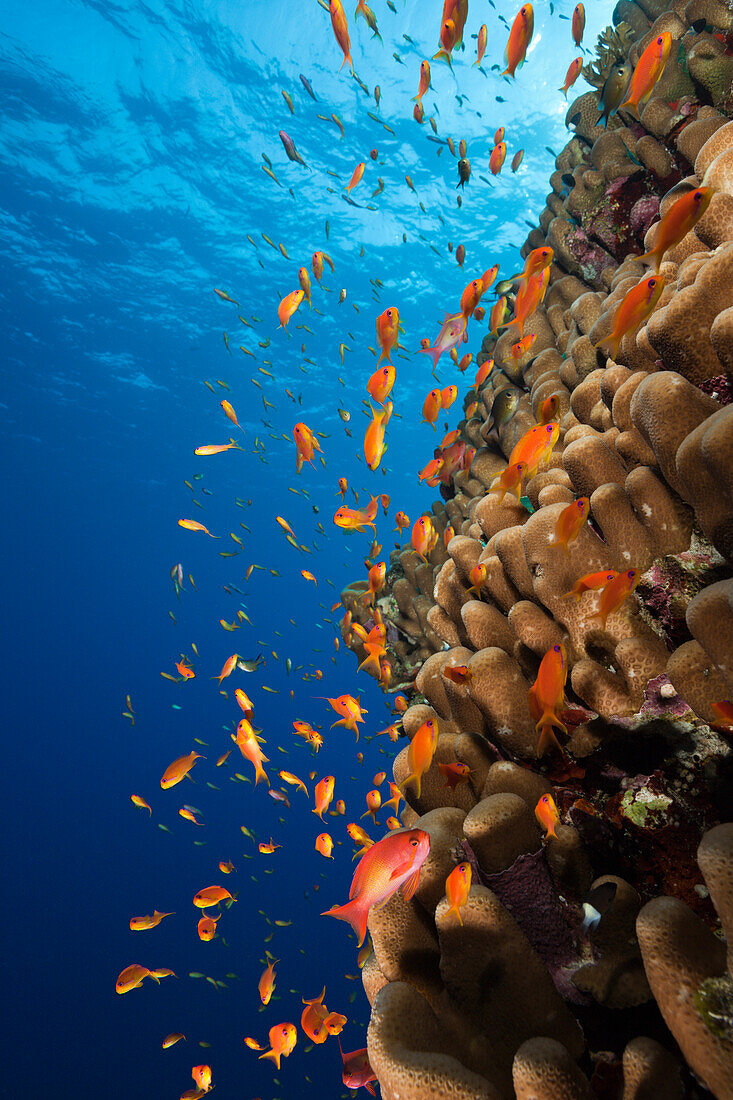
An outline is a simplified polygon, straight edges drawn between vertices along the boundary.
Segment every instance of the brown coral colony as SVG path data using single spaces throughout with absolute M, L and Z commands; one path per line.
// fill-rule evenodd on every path
M 515 322 L 482 339 L 476 385 L 465 394 L 459 440 L 475 452 L 469 467 L 432 480 L 441 490 L 415 541 L 393 551 L 380 590 L 358 581 L 344 591 L 344 640 L 364 663 L 370 631 L 377 630 L 382 660 L 363 665 L 390 691 L 406 694 L 410 703 L 390 734 L 408 739 L 394 761 L 394 778 L 405 796 L 402 825 L 424 830 L 432 841 L 414 898 L 396 894 L 368 919 L 374 953 L 363 968 L 364 987 L 372 1007 L 367 1052 L 386 1100 L 634 1098 L 733 1097 L 733 825 L 729 821 L 733 767 L 733 290 L 733 8 L 728 0 L 620 0 L 584 76 L 595 88 L 572 103 L 566 120 L 574 135 L 557 158 L 546 207 L 522 249 L 526 269 L 515 283 Z M 666 63 L 649 96 L 619 109 L 611 77 L 625 81 L 655 42 L 668 43 Z

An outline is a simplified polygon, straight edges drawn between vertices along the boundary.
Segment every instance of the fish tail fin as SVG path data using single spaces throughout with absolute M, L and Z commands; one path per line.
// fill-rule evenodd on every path
M 414 784 L 415 790 L 415 796 L 418 800 L 421 796 L 421 782 L 422 776 L 416 772 L 412 772 L 403 782 L 399 784 L 400 789 L 403 790 L 410 784 Z
M 259 785 L 258 784 L 262 778 L 265 781 L 269 788 L 270 784 L 267 774 L 261 764 L 255 766 L 255 773 L 256 777 L 255 781 L 255 785 Z
M 619 106 L 618 111 L 625 109 L 634 115 L 638 119 L 639 118 L 637 105 L 631 100 L 627 100 Z
M 567 729 L 560 719 L 552 711 L 545 711 L 538 722 L 536 728 L 540 735 L 537 748 L 537 754 L 538 758 L 554 748 L 557 748 L 560 753 L 565 753 L 557 738 L 555 732 L 555 727 L 561 732 L 567 734 Z
M 358 947 L 362 946 L 366 936 L 367 928 L 368 906 L 366 906 L 358 894 L 357 896 L 342 906 L 336 906 L 321 914 L 331 916 L 350 924 L 358 939 Z
M 282 1052 L 271 1050 L 259 1055 L 259 1060 L 264 1059 L 269 1059 L 273 1061 L 276 1065 L 279 1071 L 280 1067 L 280 1063 L 281 1053 Z

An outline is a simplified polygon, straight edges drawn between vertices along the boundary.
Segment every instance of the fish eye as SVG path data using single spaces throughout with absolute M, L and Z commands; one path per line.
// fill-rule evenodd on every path
M 657 40 L 657 44 L 660 45 L 664 44 L 663 43 L 663 37 L 660 36 Z
M 417 846 L 418 845 L 418 841 L 416 838 L 412 838 L 409 843 L 413 846 Z

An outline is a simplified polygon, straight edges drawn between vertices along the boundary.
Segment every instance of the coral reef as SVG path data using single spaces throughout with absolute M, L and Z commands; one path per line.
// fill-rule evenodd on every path
M 394 549 L 378 605 L 386 629 L 391 691 L 405 692 L 410 704 L 393 731 L 409 740 L 429 717 L 438 724 L 437 746 L 416 797 L 404 746 L 394 760 L 394 779 L 404 785 L 403 823 L 429 832 L 432 849 L 413 900 L 397 895 L 368 919 L 374 950 L 362 973 L 372 1009 L 368 1053 L 386 1098 L 617 1098 L 733 1097 L 733 986 L 730 965 L 733 931 L 733 825 L 728 825 L 733 787 L 733 746 L 712 705 L 733 697 L 733 125 L 733 10 L 725 0 L 619 1 L 593 62 L 583 71 L 595 89 L 574 100 L 566 118 L 573 135 L 557 160 L 545 209 L 521 253 L 549 245 L 554 251 L 546 297 L 524 328 L 536 341 L 518 361 L 510 353 L 515 333 L 484 337 L 476 363 L 496 362 L 487 379 L 466 393 L 460 439 L 476 450 L 470 466 L 444 480 L 430 516 L 437 539 L 424 559 L 408 547 Z M 647 275 L 660 221 L 674 201 L 701 186 L 715 189 L 703 217 L 661 257 L 662 294 L 642 324 L 623 335 L 612 359 L 606 352 L 621 301 Z M 623 109 L 599 127 L 599 91 L 614 65 L 635 61 L 662 30 L 672 34 L 671 58 L 638 120 Z M 549 400 L 558 438 L 516 500 L 491 490 L 520 439 L 538 422 Z M 563 750 L 544 753 L 531 688 L 552 648 L 563 655 L 566 683 L 552 717 Z M 362 661 L 366 653 L 351 621 L 371 630 L 374 620 L 359 582 L 344 590 L 344 639 Z M 573 591 L 580 577 L 627 574 L 635 583 L 606 616 L 597 590 Z M 445 878 L 463 860 L 471 865 L 473 882 L 459 920 L 445 897 Z M 554 543 L 564 509 L 587 497 L 589 518 L 564 549 Z M 534 810 L 547 795 L 555 800 L 559 821 L 544 836 Z M 509 389 L 516 409 L 507 419 L 491 415 L 496 396 Z M 441 768 L 465 764 L 465 781 L 449 785 Z M 583 921 L 594 896 L 607 899 L 596 920 Z

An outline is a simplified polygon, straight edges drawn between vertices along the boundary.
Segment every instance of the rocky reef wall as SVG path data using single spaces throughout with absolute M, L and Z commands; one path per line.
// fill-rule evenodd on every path
M 733 4 L 722 0 L 620 0 L 586 76 L 599 89 L 614 64 L 635 62 L 655 34 L 670 31 L 673 46 L 663 76 L 638 119 L 623 111 L 599 127 L 598 92 L 586 92 L 568 108 L 567 123 L 574 135 L 557 158 L 545 209 L 521 253 L 549 244 L 555 255 L 545 301 L 524 328 L 537 339 L 518 361 L 509 354 L 517 333 L 485 338 L 476 360 L 497 364 L 484 385 L 465 394 L 461 438 L 477 450 L 469 470 L 454 475 L 430 515 L 440 537 L 425 561 L 409 548 L 394 551 L 379 605 L 387 628 L 392 687 L 409 696 L 400 731 L 408 740 L 429 717 L 439 723 L 438 747 L 418 798 L 408 784 L 402 822 L 428 831 L 432 847 L 413 900 L 397 895 L 368 921 L 374 950 L 363 968 L 363 984 L 372 1007 L 367 1049 L 386 1100 L 636 1098 L 733 1097 L 733 986 L 726 943 L 733 943 L 733 823 L 733 748 L 711 705 L 733 696 Z M 706 214 L 661 263 L 666 286 L 649 320 L 609 357 L 595 345 L 612 331 L 615 308 L 650 267 L 637 257 L 654 245 L 658 219 L 676 198 L 700 184 L 716 190 Z M 545 652 L 559 641 L 567 648 L 567 695 L 573 714 L 564 751 L 537 758 L 538 738 L 526 695 Z M 521 502 L 489 492 L 519 438 L 535 424 L 548 397 L 561 433 L 549 460 L 525 487 Z M 566 596 L 580 575 L 630 567 L 643 573 L 636 593 L 600 625 L 593 592 L 576 601 Z M 559 512 L 581 495 L 590 500 L 590 519 L 566 552 L 550 543 Z M 472 863 L 473 882 L 460 924 L 445 898 L 445 877 L 463 859 Z M 612 902 L 595 930 L 580 936 L 583 898 L 608 881 L 616 885 Z M 554 837 L 544 838 L 533 811 L 544 793 L 552 793 L 562 819 Z M 354 621 L 372 627 L 363 582 L 342 593 Z M 505 388 L 516 393 L 516 412 L 505 424 L 493 423 L 493 400 Z M 470 769 L 468 781 L 449 787 L 437 765 L 460 762 Z M 480 562 L 487 568 L 480 592 L 469 592 L 469 573 Z M 406 746 L 393 762 L 397 784 L 409 775 Z M 444 671 L 459 664 L 471 670 L 467 683 L 454 683 Z M 361 640 L 348 630 L 344 639 L 363 660 Z

